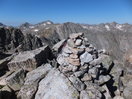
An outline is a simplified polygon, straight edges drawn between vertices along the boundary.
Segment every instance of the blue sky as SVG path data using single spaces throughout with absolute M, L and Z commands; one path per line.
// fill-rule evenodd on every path
M 132 24 L 132 0 L 0 0 L 0 22 L 10 25 L 18 25 L 25 22 L 29 22 L 34 24 L 42 21 L 49 20 L 53 21 L 54 22 L 61 23 L 69 21 L 71 22 L 82 23 L 95 24 L 102 23 L 111 22 L 115 21 L 119 23 L 127 23 L 125 22 Z

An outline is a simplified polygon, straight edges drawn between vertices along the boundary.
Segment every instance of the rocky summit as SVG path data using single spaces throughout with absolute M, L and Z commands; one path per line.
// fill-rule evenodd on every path
M 46 21 L 39 24 L 33 25 L 26 23 L 21 26 L 22 31 L 18 29 L 10 27 L 0 27 L 0 88 L 0 99 L 132 99 L 132 65 L 131 67 L 132 62 L 131 51 L 128 51 L 124 56 L 124 66 L 122 66 L 122 63 L 112 56 L 107 49 L 99 49 L 91 43 L 91 38 L 86 36 L 87 34 L 85 29 L 82 30 L 82 26 L 88 28 L 91 26 L 70 23 L 66 23 L 62 25 L 58 24 L 55 25 L 52 21 Z M 35 29 L 34 33 L 30 34 L 26 32 L 29 31 L 29 28 Z M 45 29 L 43 35 L 41 28 L 43 31 L 43 25 Z M 37 30 L 37 27 L 40 27 L 40 30 Z M 99 31 L 96 28 L 95 31 Z M 70 32 L 75 31 L 72 33 Z M 78 27 L 78 29 L 75 28 Z

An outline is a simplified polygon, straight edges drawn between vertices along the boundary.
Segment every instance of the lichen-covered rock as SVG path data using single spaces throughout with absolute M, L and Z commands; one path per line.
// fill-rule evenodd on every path
M 25 83 L 24 84 L 19 92 L 17 97 L 21 99 L 33 99 L 34 96 L 36 91 L 37 91 L 38 84 L 41 79 L 43 79 L 52 68 L 53 67 L 49 64 L 44 64 L 46 65 L 43 65 L 32 71 L 28 73 L 27 74 L 25 79 Z
M 79 91 L 81 91 L 85 89 L 85 84 L 80 80 L 76 77 L 71 75 L 69 78 L 69 79 L 72 83 L 75 88 Z
M 47 75 L 45 78 L 40 81 L 39 85 L 38 90 L 35 96 L 35 99 L 77 99 L 79 98 L 79 94 L 77 90 L 76 90 L 68 79 L 61 73 L 56 69 L 52 69 Z
M 47 58 L 48 59 L 52 58 L 52 56 L 50 48 L 48 46 L 44 46 L 44 47 L 39 48 L 35 50 L 22 52 L 17 55 L 13 58 L 11 62 L 8 63 L 8 66 L 9 70 L 14 71 L 19 70 L 17 69 L 23 68 L 25 70 L 30 71 L 36 68 L 42 64 L 43 63 L 47 62 Z

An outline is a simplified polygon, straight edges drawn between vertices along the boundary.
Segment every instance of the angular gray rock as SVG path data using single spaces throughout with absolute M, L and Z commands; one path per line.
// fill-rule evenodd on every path
M 80 99 L 90 99 L 87 92 L 84 90 L 82 91 L 81 91 L 80 95 Z
M 102 64 L 108 71 L 109 68 L 113 62 L 110 56 L 106 55 L 102 55 Z
M 58 52 L 64 45 L 65 41 L 66 42 L 65 38 L 64 40 L 62 40 L 53 46 L 52 50 L 53 48 L 53 50 Z
M 21 99 L 33 99 L 34 96 L 37 90 L 38 86 L 40 80 L 43 79 L 52 68 L 53 67 L 49 64 L 44 64 L 46 65 L 43 65 L 32 71 L 28 73 L 27 74 L 25 79 L 25 83 L 24 84 L 19 92 L 17 97 Z
M 125 99 L 132 99 L 132 86 L 129 86 L 125 88 L 123 92 Z
M 97 85 L 93 83 L 93 84 L 89 82 L 89 84 L 87 81 L 86 86 L 87 84 L 86 92 L 87 92 L 90 99 L 102 99 L 103 98 L 101 92 L 100 93 L 99 89 Z
M 26 75 L 25 76 L 25 71 L 23 69 L 19 69 L 19 70 L 13 73 L 6 78 L 7 85 L 12 89 L 15 91 L 21 90 L 19 89 L 23 86 L 25 77 Z
M 98 75 L 98 68 L 94 67 L 93 67 L 89 69 L 88 73 L 94 78 L 96 78 Z
M 64 66 L 69 64 L 65 58 L 65 56 L 60 54 L 59 54 L 57 58 L 57 61 L 59 64 Z
M 84 70 L 80 71 L 74 72 L 74 75 L 77 77 L 79 77 L 83 75 L 86 71 L 87 70 Z
M 68 39 L 67 42 L 68 46 L 71 47 L 75 47 L 75 45 L 74 40 L 70 39 Z
M 38 90 L 35 96 L 35 99 L 77 99 L 79 98 L 79 94 L 77 90 L 76 90 L 68 79 L 61 73 L 56 69 L 52 69 L 47 75 L 45 78 L 40 81 L 39 85 Z
M 83 53 L 80 57 L 81 65 L 84 65 L 84 63 L 88 63 L 93 60 L 93 56 L 87 52 Z
M 69 46 L 67 46 L 63 48 L 62 51 L 68 54 L 71 54 L 72 52 Z
M 81 91 L 85 89 L 85 84 L 76 77 L 71 75 L 69 78 L 69 79 L 72 83 L 75 88 L 79 91 Z
M 43 63 L 47 62 L 47 58 L 48 59 L 52 58 L 52 56 L 50 48 L 47 46 L 42 47 L 31 51 L 29 51 L 21 52 L 13 58 L 11 62 L 8 63 L 8 66 L 9 70 L 14 71 L 19 70 L 17 69 L 23 68 L 25 70 L 30 71 L 36 68 L 42 64 Z
M 106 55 L 102 54 L 104 55 L 100 55 L 97 59 L 95 59 L 89 63 L 91 64 L 89 65 L 94 65 L 92 66 L 99 65 L 101 62 L 103 66 L 104 67 L 108 70 L 111 65 L 113 62 L 110 56 Z
M 83 81 L 88 81 L 92 80 L 92 79 L 91 75 L 90 75 L 86 73 L 85 73 L 81 79 Z
M 80 46 L 82 43 L 82 39 L 76 39 L 75 44 L 76 46 Z
M 103 84 L 110 80 L 112 78 L 108 75 L 103 76 L 105 75 L 101 75 L 99 78 L 98 82 L 99 84 Z
M 7 85 L 6 78 L 14 72 L 12 71 L 7 72 L 5 75 L 4 74 L 1 78 L 0 76 L 0 86 L 4 86 Z

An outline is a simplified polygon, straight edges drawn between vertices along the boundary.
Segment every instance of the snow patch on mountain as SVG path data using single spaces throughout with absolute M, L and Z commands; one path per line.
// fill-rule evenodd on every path
M 110 27 L 107 25 L 105 25 L 105 28 L 109 31 L 110 31 Z

